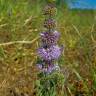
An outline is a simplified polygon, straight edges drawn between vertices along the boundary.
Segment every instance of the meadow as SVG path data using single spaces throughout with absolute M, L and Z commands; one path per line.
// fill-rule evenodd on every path
M 37 77 L 37 73 L 39 72 L 36 66 L 37 55 L 36 54 L 36 49 L 38 48 L 40 40 L 39 39 L 39 33 L 45 30 L 43 26 L 44 17 L 42 13 L 42 10 L 46 4 L 45 0 L 0 0 L 0 96 L 36 96 L 36 91 L 34 88 L 35 82 L 38 78 Z M 59 64 L 64 75 L 65 78 L 64 89 L 58 91 L 62 92 L 57 95 L 60 96 L 96 96 L 96 11 L 94 10 L 76 10 L 78 9 L 70 10 L 62 0 L 61 2 L 57 3 L 58 14 L 56 15 L 57 25 L 56 29 L 60 32 L 61 36 L 59 41 L 59 45 L 63 44 L 64 46 L 64 52 L 61 57 L 59 61 Z M 15 92 L 19 94 L 20 95 L 12 95 L 16 93 Z M 63 91 L 64 93 L 63 95 L 59 95 L 63 92 L 60 91 Z M 84 91 L 85 95 L 80 95 L 81 93 L 83 94 Z

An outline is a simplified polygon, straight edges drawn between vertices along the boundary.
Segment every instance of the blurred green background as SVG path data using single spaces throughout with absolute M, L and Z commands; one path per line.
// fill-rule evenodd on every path
M 41 42 L 37 39 L 39 34 L 39 33 L 45 30 L 43 26 L 43 22 L 45 18 L 42 13 L 42 10 L 47 3 L 46 0 L 0 0 L 0 96 L 6 96 L 10 94 L 9 89 L 15 89 L 19 90 L 18 93 L 27 91 L 32 94 L 35 81 L 33 81 L 37 79 L 36 75 L 38 71 L 35 66 L 35 63 L 37 58 L 36 54 L 36 50 L 39 46 L 38 42 Z M 63 53 L 62 57 L 59 61 L 59 63 L 64 73 L 66 81 L 68 84 L 67 86 L 71 95 L 65 95 L 68 96 L 74 96 L 73 93 L 74 86 L 71 85 L 75 83 L 73 83 L 69 84 L 68 80 L 70 80 L 74 82 L 79 80 L 83 81 L 83 85 L 87 87 L 83 90 L 87 90 L 89 95 L 87 96 L 95 96 L 96 92 L 96 10 L 70 10 L 67 6 L 63 0 L 57 0 L 56 2 L 56 6 L 58 10 L 58 12 L 55 18 L 56 18 L 57 22 L 57 26 L 56 30 L 57 30 L 61 33 L 61 37 L 59 43 L 60 45 L 63 44 L 65 48 L 65 52 Z M 24 43 L 20 42 L 14 43 L 14 41 L 35 41 L 32 43 Z M 92 88 L 88 85 L 90 80 L 92 81 Z M 11 42 L 12 44 L 9 43 Z M 22 85 L 23 87 L 20 86 Z

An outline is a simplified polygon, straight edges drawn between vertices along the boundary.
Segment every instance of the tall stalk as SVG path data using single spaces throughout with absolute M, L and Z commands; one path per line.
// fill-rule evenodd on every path
M 54 18 L 57 12 L 56 6 L 55 5 L 53 1 L 49 1 L 47 5 L 45 7 L 43 11 L 43 15 L 45 16 L 44 26 L 46 29 L 46 31 L 45 32 L 41 32 L 40 34 L 41 40 L 40 46 L 37 51 L 39 59 L 37 64 L 39 69 L 40 69 L 40 74 L 38 75 L 40 79 L 38 80 L 39 84 L 38 89 L 38 93 L 37 91 L 38 95 L 36 96 L 58 96 L 56 95 L 57 93 L 57 86 L 62 83 L 64 83 L 63 81 L 64 79 L 62 74 L 60 74 L 60 68 L 58 64 L 58 60 L 61 54 L 63 49 L 58 46 L 58 40 L 60 36 L 60 33 L 55 29 L 57 24 L 56 23 L 55 19 Z M 60 85 L 59 87 L 61 87 Z

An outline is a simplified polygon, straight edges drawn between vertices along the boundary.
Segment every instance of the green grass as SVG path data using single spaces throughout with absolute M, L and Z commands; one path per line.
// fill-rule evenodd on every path
M 39 33 L 43 31 L 44 30 L 43 25 L 44 16 L 42 14 L 42 10 L 45 4 L 44 0 L 13 0 L 0 0 L 0 96 L 10 96 L 9 91 L 10 89 L 16 90 L 17 93 L 20 94 L 20 92 L 29 92 L 29 94 L 32 94 L 35 81 L 37 79 L 36 74 L 37 76 L 38 71 L 35 66 L 36 59 L 37 57 L 35 53 L 38 46 L 38 41 L 40 41 L 36 39 L 38 37 Z M 90 10 L 69 10 L 64 4 L 60 3 L 61 4 L 57 4 L 58 12 L 56 18 L 58 25 L 56 29 L 61 32 L 61 36 L 59 44 L 63 44 L 65 47 L 65 51 L 62 57 L 59 61 L 60 65 L 61 66 L 63 71 L 66 78 L 66 84 L 67 88 L 65 88 L 65 93 L 67 93 L 63 96 L 73 96 L 75 95 L 71 95 L 76 91 L 75 82 L 83 81 L 84 90 L 88 91 L 88 96 L 94 96 L 91 94 L 96 94 L 96 41 L 96 11 Z M 34 40 L 35 38 L 36 40 L 32 43 L 25 44 L 18 42 L 20 43 L 14 41 L 30 41 Z M 92 82 L 91 86 L 89 83 L 92 81 Z M 68 82 L 71 81 L 71 83 Z M 11 42 L 12 44 L 9 43 Z

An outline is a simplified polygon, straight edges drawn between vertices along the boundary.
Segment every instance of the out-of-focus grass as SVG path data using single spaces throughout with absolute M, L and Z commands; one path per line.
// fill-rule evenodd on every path
M 11 42 L 16 41 L 31 41 L 38 37 L 39 33 L 44 30 L 43 25 L 44 16 L 42 14 L 42 10 L 45 4 L 44 0 L 14 0 L 0 0 L 0 52 L 0 96 L 10 96 L 9 92 L 9 88 L 11 91 L 11 89 L 16 90 L 17 93 L 20 94 L 20 92 L 27 92 L 30 94 L 32 94 L 35 81 L 37 79 L 36 74 L 38 71 L 34 66 L 37 57 L 35 53 L 38 46 L 38 40 L 31 44 L 21 44 L 23 43 L 18 44 L 18 43 L 10 45 L 6 45 L 2 46 L 3 43 Z M 73 87 L 75 81 L 83 81 L 83 85 L 87 88 L 85 88 L 89 93 L 88 92 L 89 96 L 93 96 L 91 92 L 92 91 L 93 93 L 93 90 L 95 95 L 96 93 L 96 71 L 95 73 L 96 67 L 96 15 L 96 11 L 90 10 L 70 10 L 63 4 L 57 4 L 58 12 L 56 16 L 56 18 L 58 25 L 56 29 L 61 32 L 61 36 L 59 44 L 64 44 L 65 48 L 65 52 L 62 57 L 59 61 L 61 68 L 64 73 L 66 79 L 67 85 L 67 90 L 69 94 L 68 96 L 72 96 L 71 90 L 73 93 L 75 88 L 74 85 Z M 69 81 L 73 82 L 70 85 Z M 91 85 L 88 83 L 93 82 Z

